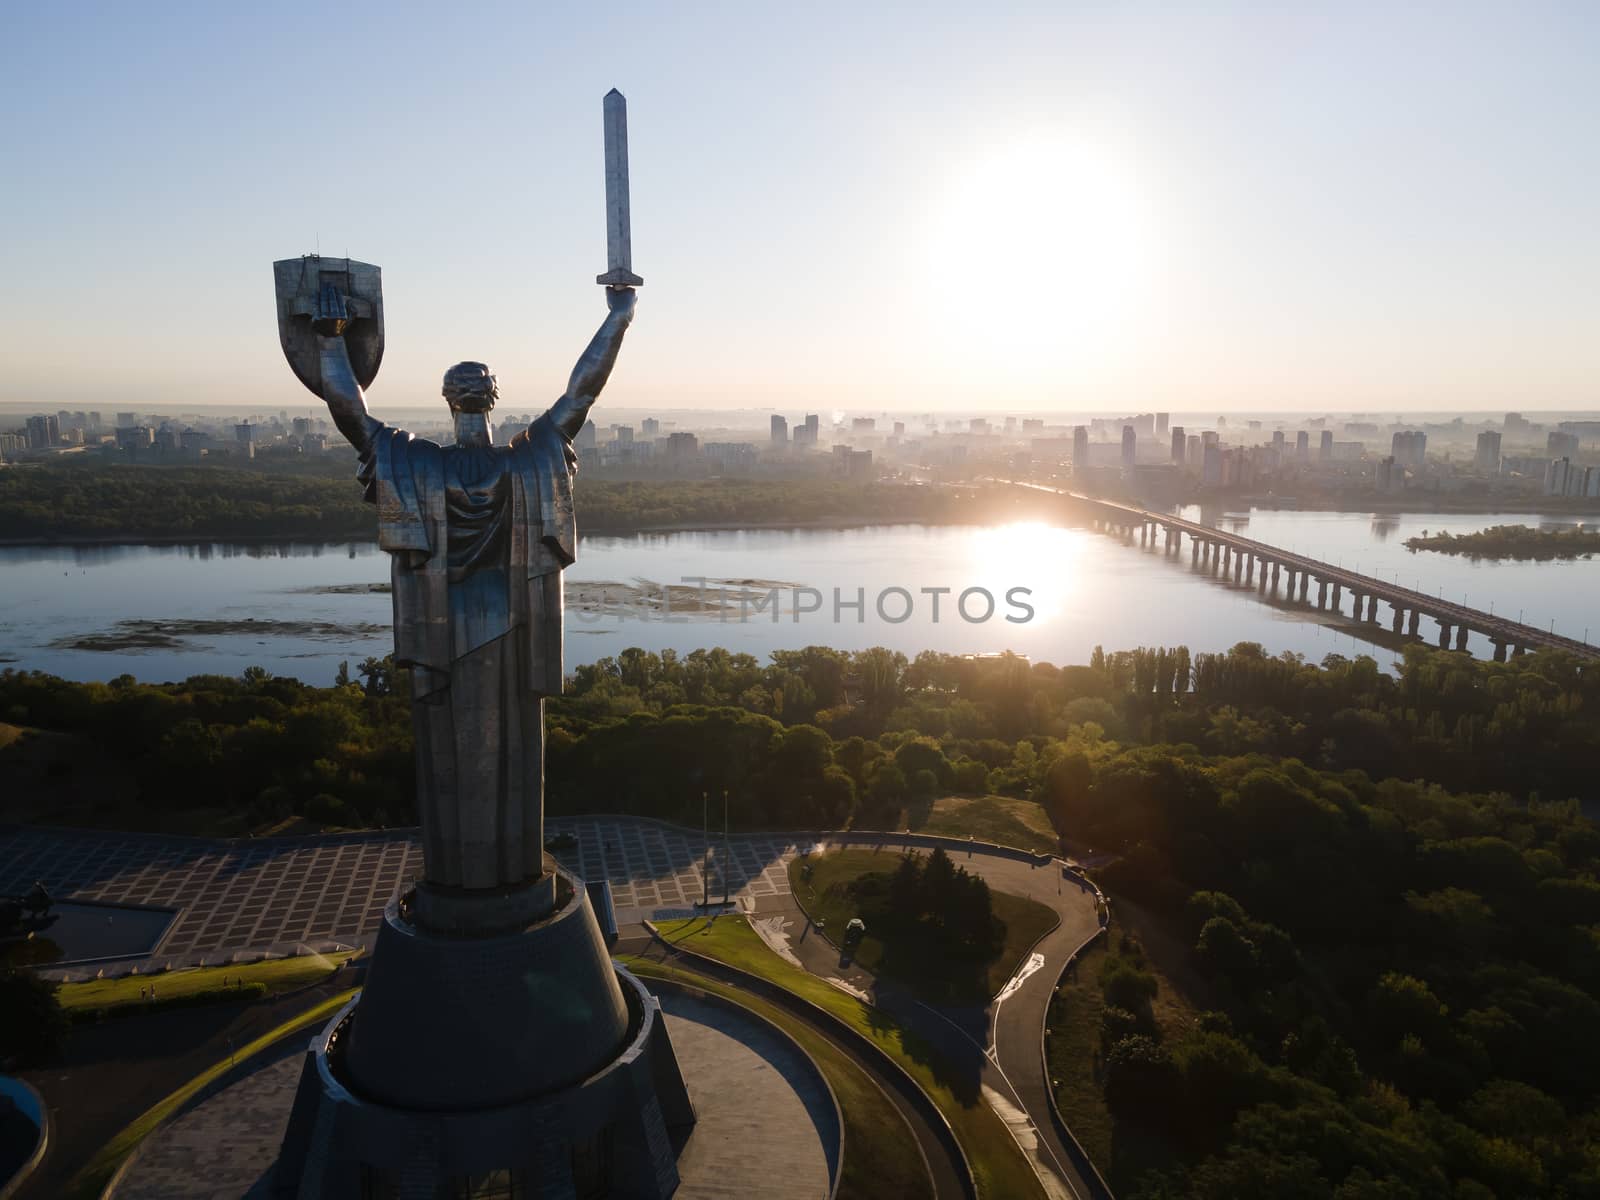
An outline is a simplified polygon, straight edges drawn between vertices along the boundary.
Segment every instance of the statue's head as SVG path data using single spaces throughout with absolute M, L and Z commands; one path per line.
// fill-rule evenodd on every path
M 487 413 L 493 408 L 498 395 L 497 381 L 484 363 L 467 361 L 456 364 L 446 372 L 443 381 L 442 393 L 453 413 Z

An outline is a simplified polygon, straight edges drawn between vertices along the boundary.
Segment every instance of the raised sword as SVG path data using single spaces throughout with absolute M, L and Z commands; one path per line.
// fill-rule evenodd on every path
M 643 280 L 632 272 L 626 99 L 617 89 L 613 88 L 603 99 L 605 159 L 605 186 L 608 252 L 608 270 L 597 277 L 597 283 L 618 288 L 642 286 Z

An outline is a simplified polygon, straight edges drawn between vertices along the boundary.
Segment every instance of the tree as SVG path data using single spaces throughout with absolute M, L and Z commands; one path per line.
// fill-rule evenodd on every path
M 1160 1129 L 1168 1124 L 1182 1085 L 1182 1077 L 1167 1050 L 1146 1035 L 1136 1035 L 1124 1038 L 1113 1045 L 1106 1056 L 1104 1089 L 1107 1104 L 1118 1117 L 1137 1125 Z
M 56 985 L 40 978 L 28 970 L 0 966 L 0 1063 L 14 1060 L 18 1065 L 29 1066 L 50 1061 L 58 1057 L 71 1024 L 57 999 Z

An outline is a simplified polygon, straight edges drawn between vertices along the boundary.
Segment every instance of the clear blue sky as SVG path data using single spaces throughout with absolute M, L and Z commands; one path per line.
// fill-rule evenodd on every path
M 609 400 L 619 406 L 1013 410 L 1600 407 L 1600 4 L 1561 4 L 626 4 L 555 5 L 11 5 L 0 30 L 1 188 L 0 400 L 107 409 L 222 402 L 297 407 L 309 404 L 277 349 L 269 263 L 317 247 L 384 267 L 389 352 L 371 397 L 375 409 L 430 402 L 444 368 L 462 357 L 490 362 L 512 412 L 551 401 L 604 309 L 593 276 L 604 268 L 600 98 L 614 84 L 630 97 L 635 265 L 648 283 Z

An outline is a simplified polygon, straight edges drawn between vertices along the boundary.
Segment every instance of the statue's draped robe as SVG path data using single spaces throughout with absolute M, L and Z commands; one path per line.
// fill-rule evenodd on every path
M 367 496 L 379 509 L 379 546 L 391 555 L 396 662 L 410 668 L 426 878 L 433 884 L 474 888 L 515 885 L 542 874 L 543 695 L 560 693 L 562 680 L 562 570 L 575 559 L 576 541 L 572 486 L 577 459 L 569 441 L 546 415 L 505 446 L 442 446 L 377 422 L 359 470 Z

